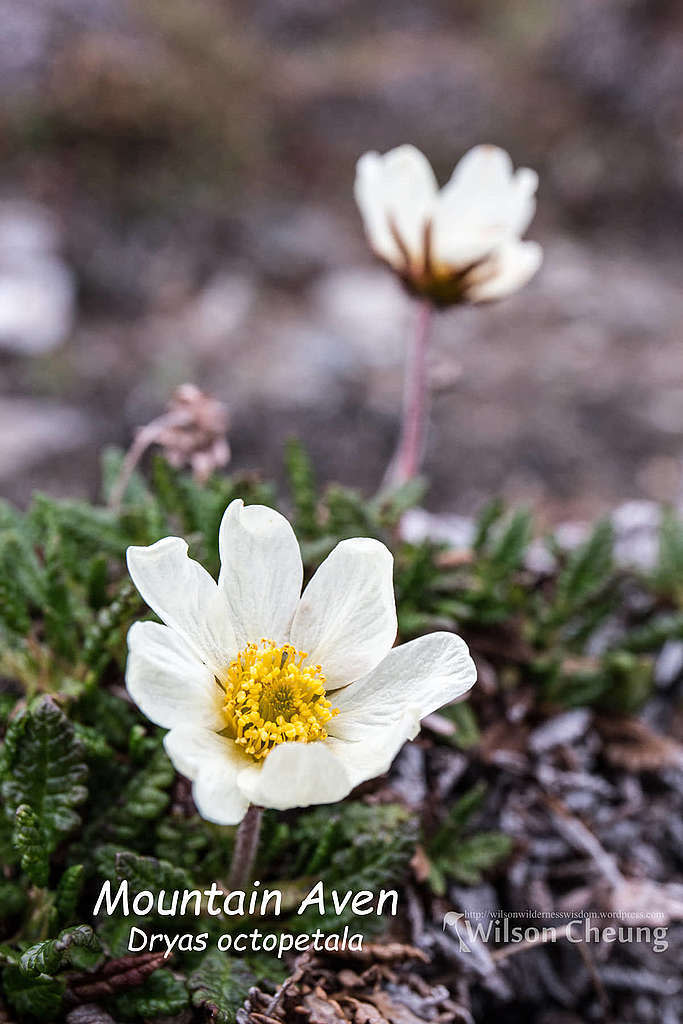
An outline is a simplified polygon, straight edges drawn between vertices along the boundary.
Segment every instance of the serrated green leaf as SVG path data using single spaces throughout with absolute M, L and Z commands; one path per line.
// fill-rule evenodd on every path
M 668 640 L 683 639 L 683 612 L 675 614 L 657 615 L 651 620 L 631 630 L 623 639 L 620 646 L 635 653 L 642 653 L 656 651 L 662 647 Z
M 430 856 L 437 857 L 444 852 L 448 851 L 459 838 L 470 819 L 483 803 L 487 788 L 485 782 L 481 781 L 472 787 L 449 808 L 444 822 L 432 838 L 427 848 Z
M 35 596 L 39 588 L 37 567 L 35 578 L 25 567 L 22 574 L 22 563 L 24 559 L 24 547 L 16 532 L 6 531 L 0 534 L 0 615 L 4 628 L 9 634 L 24 635 L 29 631 L 31 620 L 31 607 L 35 602 Z
M 301 442 L 295 438 L 291 438 L 286 442 L 285 453 L 285 464 L 288 482 L 296 514 L 295 519 L 297 532 L 301 537 L 309 539 L 318 536 L 317 511 L 317 490 L 311 461 Z
M 47 851 L 52 852 L 61 838 L 80 825 L 80 818 L 75 809 L 86 799 L 88 793 L 84 783 L 87 776 L 87 768 L 83 760 L 83 750 L 75 734 L 73 726 L 51 698 L 45 697 L 11 722 L 5 745 L 5 779 L 2 784 L 2 794 L 8 815 L 15 816 L 20 805 L 27 804 L 37 819 Z
M 481 571 L 486 573 L 487 578 L 499 580 L 505 579 L 518 569 L 522 563 L 527 548 L 531 538 L 532 527 L 530 513 L 523 508 L 515 512 L 507 522 L 503 523 L 491 542 L 487 558 Z
M 614 535 L 612 526 L 608 519 L 597 524 L 589 538 L 571 553 L 564 568 L 557 579 L 554 607 L 556 616 L 567 618 L 591 598 L 602 588 L 612 572 Z
M 484 875 L 509 855 L 513 845 L 511 838 L 503 833 L 496 831 L 489 831 L 462 838 L 447 858 L 442 858 L 439 863 L 441 873 L 466 885 L 475 885 L 480 883 Z
M 443 708 L 440 713 L 454 723 L 456 732 L 452 739 L 453 745 L 463 750 L 470 749 L 480 741 L 480 731 L 478 726 L 476 714 L 468 703 L 462 702 Z
M 477 553 L 481 553 L 484 549 L 489 539 L 491 531 L 495 524 L 499 522 L 504 513 L 505 507 L 501 498 L 495 498 L 484 506 L 477 520 L 475 536 L 473 542 L 473 550 Z
M 85 878 L 85 869 L 83 864 L 77 864 L 70 867 L 62 874 L 57 888 L 56 899 L 56 909 L 62 921 L 69 921 L 74 915 Z
M 217 844 L 215 838 L 210 835 L 207 823 L 197 816 L 187 818 L 183 816 L 167 815 L 159 820 L 157 826 L 155 855 L 161 859 L 168 860 L 184 869 L 191 869 L 196 865 L 201 857 L 206 856 L 208 846 L 212 847 L 212 854 Z M 224 858 L 222 863 L 227 863 L 228 859 Z
M 113 750 L 103 735 L 94 727 L 85 725 L 79 722 L 74 722 L 73 725 L 76 735 L 82 746 L 84 754 L 87 758 L 91 758 L 110 759 L 113 755 Z
M 16 810 L 13 833 L 13 845 L 20 856 L 20 866 L 34 884 L 43 887 L 47 885 L 49 870 L 49 853 L 46 838 L 42 831 L 38 817 L 28 804 L 21 804 Z
M 234 1024 L 237 1012 L 244 1004 L 251 986 L 255 984 L 256 977 L 245 963 L 231 958 L 217 950 L 212 950 L 204 956 L 201 964 L 188 978 L 188 988 L 192 995 L 192 1005 L 203 1009 L 219 1024 Z
M 91 927 L 86 924 L 63 930 L 56 939 L 43 941 L 28 948 L 22 955 L 19 962 L 20 970 L 29 978 L 38 978 L 44 975 L 53 975 L 64 968 L 73 964 L 76 951 L 81 950 L 91 954 L 90 963 L 95 964 L 101 952 L 101 946 Z M 80 958 L 79 967 L 84 962 Z
M 481 781 L 468 791 L 449 809 L 445 822 L 427 845 L 427 853 L 430 864 L 429 880 L 431 888 L 438 895 L 444 895 L 448 878 L 468 884 L 477 884 L 482 880 L 483 874 L 508 855 L 512 847 L 512 841 L 502 833 L 494 831 L 481 831 L 468 835 L 464 834 L 472 818 L 483 802 L 487 786 Z
M 668 509 L 663 512 L 659 533 L 659 547 L 657 563 L 653 575 L 653 581 L 658 590 L 671 595 L 679 602 L 683 600 L 683 521 L 673 509 Z
M 0 881 L 0 921 L 6 921 L 22 912 L 27 902 L 27 894 L 22 885 L 17 882 L 9 881 Z
M 107 832 L 125 841 L 137 835 L 145 828 L 147 823 L 158 819 L 167 808 L 169 801 L 168 789 L 171 785 L 175 776 L 174 769 L 163 748 L 159 747 L 151 757 L 145 767 L 136 773 L 126 786 L 116 808 L 108 815 Z
M 129 952 L 128 948 L 131 929 L 130 919 L 123 917 L 112 917 L 103 917 L 97 924 L 97 934 L 104 947 L 112 957 L 125 957 Z
M 351 802 L 332 808 L 317 808 L 300 816 L 290 832 L 289 847 L 282 855 L 288 865 L 288 878 L 301 876 L 321 878 L 326 886 L 340 889 L 368 889 L 372 891 L 395 884 L 403 877 L 416 845 L 417 835 L 415 818 L 400 805 L 367 806 L 359 802 Z M 322 919 L 312 907 L 288 922 L 288 926 L 298 931 L 306 931 L 319 927 L 325 931 L 334 930 L 352 922 L 353 917 L 348 908 L 338 916 L 331 913 Z M 381 921 L 367 918 L 365 927 L 366 933 Z
M 152 857 L 141 856 L 130 851 L 123 851 L 116 854 L 115 867 L 116 877 L 121 880 L 128 880 L 133 891 L 148 890 L 156 894 L 161 888 L 170 892 L 176 889 L 192 889 L 192 880 L 186 871 L 167 861 L 163 861 Z
M 157 969 L 142 985 L 125 992 L 118 996 L 115 1001 L 116 1013 L 125 1019 L 167 1017 L 173 1016 L 181 1012 L 188 1006 L 189 998 L 185 984 L 166 969 Z
M 43 1020 L 50 1020 L 56 1017 L 60 1011 L 65 984 L 59 979 L 27 977 L 18 967 L 10 966 L 3 969 L 2 978 L 5 995 L 10 1005 L 22 1016 L 34 1017 Z
M 389 492 L 382 492 L 369 506 L 372 516 L 383 526 L 390 529 L 396 526 L 405 513 L 419 504 L 427 491 L 427 480 L 423 477 L 419 476 L 411 479 Z M 363 502 L 363 507 L 367 503 Z

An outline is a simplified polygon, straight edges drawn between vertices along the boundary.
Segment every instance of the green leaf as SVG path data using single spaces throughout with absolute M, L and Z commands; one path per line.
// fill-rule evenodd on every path
M 657 564 L 653 576 L 653 581 L 658 590 L 675 598 L 679 603 L 683 601 L 683 522 L 674 510 L 668 509 L 663 513 L 659 533 L 659 548 Z
M 166 907 L 170 904 L 172 891 L 179 890 L 201 888 L 195 885 L 187 872 L 171 863 L 153 857 L 143 856 L 129 850 L 122 851 L 115 843 L 98 847 L 95 857 L 95 869 L 102 878 L 110 881 L 115 892 L 120 881 L 128 881 L 130 892 L 150 891 L 156 899 L 162 889 L 167 894 L 165 898 Z M 98 926 L 98 931 L 109 948 L 117 955 L 124 954 L 130 928 L 130 921 L 124 917 L 119 920 L 120 909 L 115 916 L 103 917 Z M 168 917 L 158 918 L 154 908 L 148 915 L 138 916 L 137 924 L 143 921 L 149 923 L 158 919 L 163 928 L 168 928 Z M 192 917 L 187 920 L 186 931 L 200 926 L 200 918 Z
M 625 650 L 607 651 L 596 667 L 580 668 L 569 671 L 550 671 L 542 684 L 546 700 L 568 707 L 595 706 L 622 713 L 634 713 L 651 694 L 653 683 L 653 663 L 650 657 L 635 654 Z
M 496 498 L 485 505 L 479 516 L 477 521 L 475 537 L 473 543 L 473 550 L 477 553 L 481 553 L 487 545 L 492 528 L 502 518 L 505 507 L 501 498 Z
M 472 818 L 483 803 L 486 791 L 486 783 L 480 782 L 467 791 L 449 810 L 445 821 L 426 847 L 430 865 L 429 881 L 433 891 L 442 896 L 446 890 L 447 879 L 451 878 L 467 884 L 477 884 L 482 878 L 483 874 L 508 855 L 512 847 L 512 841 L 502 833 L 492 831 L 475 833 L 468 836 L 464 834 Z
M 564 568 L 557 579 L 554 606 L 555 617 L 567 618 L 601 590 L 613 571 L 613 551 L 614 537 L 612 525 L 607 519 L 597 524 L 590 537 L 581 545 L 571 553 Z
M 323 880 L 326 886 L 343 890 L 378 889 L 396 884 L 403 878 L 417 841 L 416 824 L 411 814 L 401 805 L 367 806 L 359 802 L 349 802 L 332 808 L 322 807 L 301 815 L 291 830 L 288 847 L 281 855 L 288 868 L 287 877 L 291 879 L 301 875 Z M 322 919 L 314 908 L 310 908 L 301 915 L 291 919 L 287 926 L 300 932 L 320 927 L 324 931 L 335 930 L 354 920 L 347 907 L 339 916 L 331 912 Z M 382 922 L 378 919 L 366 918 L 365 931 Z
M 51 698 L 45 696 L 36 704 L 25 710 L 10 723 L 5 744 L 5 781 L 1 784 L 7 815 L 15 816 L 20 805 L 28 804 L 37 821 L 42 839 L 48 852 L 52 852 L 61 838 L 79 826 L 80 818 L 75 808 L 85 800 L 88 792 L 84 784 L 88 770 L 83 761 L 83 750 L 75 734 L 73 726 Z
M 13 835 L 13 844 L 20 856 L 20 866 L 34 884 L 43 887 L 47 885 L 49 870 L 49 851 L 36 814 L 28 804 L 21 804 L 16 811 Z
M 441 710 L 440 714 L 449 719 L 456 727 L 456 732 L 452 740 L 453 744 L 464 751 L 476 745 L 480 739 L 480 732 L 477 720 L 476 714 L 470 704 L 464 702 L 451 705 Z
M 624 648 L 636 653 L 641 653 L 659 650 L 668 640 L 677 639 L 683 639 L 683 612 L 678 613 L 658 615 L 649 621 L 631 630 L 621 643 Z
M 144 736 L 133 740 L 133 746 L 145 751 L 147 763 L 124 783 L 126 772 L 118 783 L 118 792 L 112 805 L 95 808 L 78 840 L 76 856 L 82 861 L 95 843 L 116 843 L 120 846 L 132 846 L 146 834 L 151 823 L 161 818 L 166 810 L 170 799 L 167 790 L 171 785 L 175 776 L 174 769 L 157 739 L 152 741 L 153 753 L 149 754 L 149 737 Z M 123 731 L 127 722 L 116 723 L 116 732 L 112 731 L 112 741 L 121 742 L 139 736 L 138 732 Z M 116 713 L 117 705 L 124 711 L 128 710 L 124 702 L 113 700 L 112 711 Z M 112 763 L 103 762 L 103 770 L 113 776 Z M 101 772 L 94 764 L 91 769 L 95 780 L 99 779 Z
M 45 594 L 43 605 L 43 626 L 46 639 L 58 656 L 70 658 L 75 656 L 78 642 L 76 625 L 78 618 L 76 611 L 76 592 L 69 584 L 70 569 L 74 568 L 75 557 L 62 542 L 56 517 L 50 509 L 50 514 L 46 515 L 45 536 L 43 555 L 44 560 Z
M 24 551 L 19 536 L 14 532 L 5 531 L 0 536 L 0 598 L 1 620 L 7 633 L 22 636 L 29 631 L 31 620 L 31 588 L 26 586 L 21 579 L 21 567 Z
M 76 736 L 81 743 L 85 757 L 89 759 L 98 759 L 109 760 L 114 756 L 114 752 L 104 736 L 95 728 L 75 721 L 73 724 Z
M 75 912 L 85 878 L 85 869 L 83 864 L 77 864 L 68 868 L 63 874 L 59 882 L 56 895 L 56 905 L 59 916 L 62 920 L 67 921 L 71 919 Z
M 653 664 L 652 659 L 646 656 L 638 656 L 626 651 L 617 651 L 605 655 L 602 664 L 607 677 L 607 684 L 599 705 L 609 710 L 615 710 L 619 712 L 632 714 L 639 709 L 651 694 L 654 682 Z
M 131 621 L 141 606 L 139 596 L 129 580 L 125 579 L 119 585 L 115 595 L 106 606 L 99 609 L 97 615 L 84 631 L 82 656 L 84 661 L 98 674 L 111 658 L 115 656 L 124 643 L 124 638 Z
M 16 882 L 10 881 L 0 881 L 0 920 L 7 921 L 11 918 L 21 913 L 25 907 L 27 902 L 27 895 L 22 885 Z
M 480 781 L 464 794 L 448 811 L 445 821 L 433 837 L 427 848 L 429 854 L 435 856 L 448 849 L 452 841 L 460 835 L 465 825 L 482 804 L 487 788 L 484 782 Z
M 209 830 L 210 826 L 198 816 L 188 818 L 181 815 L 166 815 L 160 819 L 157 825 L 155 855 L 161 859 L 168 860 L 182 868 L 191 869 L 207 855 L 207 848 L 212 847 L 211 854 L 218 845 Z
M 101 946 L 91 927 L 86 924 L 62 931 L 56 939 L 44 941 L 31 946 L 22 954 L 19 964 L 20 969 L 27 977 L 36 978 L 45 975 L 54 975 L 60 970 L 73 964 L 76 950 L 83 950 L 93 955 L 89 958 L 91 967 L 100 957 Z M 83 966 L 83 960 L 79 958 L 78 967 Z
M 467 885 L 474 885 L 480 883 L 484 875 L 510 854 L 513 844 L 512 838 L 498 831 L 484 831 L 474 835 L 462 838 L 454 849 L 451 856 L 440 861 L 442 871 L 455 880 Z
M 173 766 L 160 745 L 143 769 L 137 772 L 127 784 L 115 809 L 109 813 L 106 825 L 107 832 L 125 842 L 137 835 L 147 827 L 147 823 L 158 819 L 167 808 L 169 801 L 168 789 L 171 785 L 175 776 Z
M 11 966 L 4 969 L 2 976 L 5 997 L 18 1014 L 45 1020 L 55 1019 L 60 1010 L 65 986 L 63 981 L 58 979 L 28 977 L 17 967 Z
M 121 880 L 128 880 L 132 891 L 148 890 L 156 894 L 162 889 L 169 893 L 176 889 L 193 889 L 192 880 L 186 871 L 167 861 L 163 861 L 152 857 L 141 856 L 129 851 L 117 852 L 115 859 L 115 869 L 116 877 Z
M 376 499 L 370 503 L 369 507 L 372 514 L 381 525 L 387 528 L 392 528 L 397 525 L 401 518 L 406 512 L 419 504 L 427 491 L 427 481 L 422 477 L 418 476 L 408 480 L 396 488 L 388 492 L 384 491 L 380 493 Z
M 317 537 L 319 531 L 317 521 L 317 491 L 311 462 L 301 442 L 297 438 L 292 438 L 287 441 L 285 451 L 285 464 L 289 486 L 296 513 L 296 525 L 298 533 L 305 538 Z
M 192 995 L 193 1006 L 203 1009 L 219 1024 L 234 1024 L 237 1012 L 243 1005 L 250 989 L 257 979 L 245 963 L 231 958 L 217 950 L 212 950 L 204 956 L 201 964 L 188 978 L 188 988 Z
M 184 983 L 176 978 L 169 970 L 158 969 L 142 985 L 124 992 L 115 999 L 115 1007 L 118 1015 L 128 1019 L 142 1018 L 147 1019 L 162 1016 L 173 1016 L 183 1011 L 188 1006 L 188 993 Z
M 507 578 L 520 567 L 531 538 L 531 517 L 528 511 L 524 509 L 520 509 L 513 514 L 507 523 L 503 524 L 491 542 L 488 554 L 488 561 L 485 567 L 487 577 L 502 580 Z

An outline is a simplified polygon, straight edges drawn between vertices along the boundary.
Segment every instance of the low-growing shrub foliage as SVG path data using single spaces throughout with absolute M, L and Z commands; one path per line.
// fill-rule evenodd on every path
M 18 1018 L 57 1019 L 94 993 L 118 1020 L 152 1019 L 188 1009 L 230 1022 L 253 982 L 274 975 L 267 958 L 237 959 L 215 951 L 177 953 L 171 961 L 126 960 L 129 918 L 91 914 L 102 882 L 128 880 L 131 890 L 202 889 L 227 877 L 235 830 L 208 824 L 194 813 L 188 785 L 176 775 L 161 746 L 161 734 L 128 702 L 123 685 L 127 629 L 146 612 L 124 569 L 124 550 L 173 533 L 188 538 L 193 556 L 218 573 L 217 533 L 223 511 L 233 498 L 275 506 L 281 500 L 274 487 L 255 476 L 215 476 L 201 486 L 156 457 L 146 478 L 135 473 L 117 513 L 101 505 L 36 497 L 26 513 L 0 506 L 0 598 L 2 761 L 0 957 L 4 998 Z M 567 555 L 548 537 L 556 568 L 540 572 L 527 559 L 534 529 L 530 515 L 493 503 L 480 514 L 471 550 L 455 553 L 432 543 L 411 544 L 396 540 L 399 518 L 422 495 L 419 482 L 369 501 L 338 485 L 319 493 L 306 452 L 294 442 L 286 450 L 289 490 L 286 499 L 310 574 L 341 538 L 377 536 L 395 551 L 399 630 L 404 640 L 434 629 L 458 629 L 473 649 L 495 665 L 508 688 L 531 688 L 540 714 L 549 709 L 582 705 L 632 712 L 645 700 L 651 686 L 653 657 L 668 638 L 683 636 L 683 526 L 672 514 L 663 519 L 660 559 L 651 575 L 626 570 L 614 561 L 612 526 L 601 521 L 582 545 Z M 424 816 L 394 795 L 367 803 L 365 789 L 338 805 L 265 816 L 255 876 L 290 895 L 273 929 L 338 931 L 351 922 L 350 915 L 293 914 L 298 895 L 315 879 L 343 890 L 402 886 L 419 843 L 430 868 L 420 881 L 438 897 L 452 881 L 475 885 L 512 851 L 506 835 L 476 829 L 477 812 L 486 798 L 485 779 L 473 772 L 454 800 Z M 443 711 L 455 726 L 454 734 L 432 740 L 472 751 L 479 741 L 479 715 L 486 696 L 475 688 L 471 701 Z M 157 919 L 152 912 L 140 925 L 154 929 L 219 933 L 238 924 L 201 918 Z M 105 498 L 119 472 L 121 455 L 110 451 L 104 462 Z M 363 933 L 382 927 L 381 919 L 363 918 Z

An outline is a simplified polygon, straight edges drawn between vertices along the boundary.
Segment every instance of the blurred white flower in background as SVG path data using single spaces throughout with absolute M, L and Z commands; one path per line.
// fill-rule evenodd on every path
M 426 157 L 412 145 L 402 145 L 382 155 L 372 151 L 359 158 L 354 192 L 372 251 L 398 274 L 409 289 L 439 305 L 467 302 L 476 303 L 503 298 L 525 285 L 541 265 L 542 249 L 536 242 L 520 240 L 533 217 L 538 179 L 536 172 L 525 167 L 515 171 L 508 153 L 497 147 L 485 145 L 475 146 L 458 162 L 448 183 L 440 191 L 433 171 Z
M 72 330 L 75 311 L 75 279 L 71 270 L 58 255 L 59 235 L 55 224 L 48 211 L 31 201 L 6 201 L 0 203 L 0 347 L 30 355 L 51 350 L 64 341 Z
M 288 520 L 272 509 L 235 500 L 225 511 L 219 534 L 221 569 L 218 583 L 188 555 L 186 542 L 170 536 L 148 547 L 128 548 L 128 568 L 139 593 L 165 623 L 139 622 L 129 631 L 126 682 L 130 696 L 150 720 L 169 730 L 164 747 L 178 771 L 192 779 L 194 800 L 202 817 L 223 825 L 241 822 L 250 804 L 281 809 L 338 801 L 359 784 L 386 771 L 403 743 L 417 734 L 422 718 L 465 693 L 475 682 L 476 670 L 463 640 L 451 632 L 432 633 L 392 649 L 397 629 L 390 551 L 376 539 L 360 538 L 341 541 L 323 562 L 301 595 L 303 567 L 298 543 Z

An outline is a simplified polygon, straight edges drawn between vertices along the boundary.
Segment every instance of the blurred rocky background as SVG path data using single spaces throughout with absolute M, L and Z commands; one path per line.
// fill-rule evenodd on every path
M 499 306 L 443 313 L 437 324 L 432 366 L 435 394 L 426 469 L 433 480 L 427 503 L 433 510 L 467 514 L 493 493 L 534 504 L 548 520 L 590 516 L 629 498 L 680 500 L 683 483 L 683 297 L 680 247 L 683 212 L 683 6 L 672 0 L 425 0 L 98 0 L 0 0 L 0 431 L 0 491 L 22 503 L 36 487 L 60 494 L 95 494 L 102 444 L 128 445 L 136 427 L 160 414 L 174 386 L 188 379 L 229 404 L 233 465 L 279 475 L 283 440 L 294 433 L 305 439 L 321 477 L 371 490 L 378 484 L 393 447 L 400 401 L 403 354 L 414 311 L 391 277 L 369 259 L 352 196 L 355 159 L 364 151 L 412 141 L 430 155 L 443 181 L 462 151 L 483 140 L 498 143 L 541 174 L 539 210 L 530 232 L 547 249 L 543 270 L 529 288 Z

